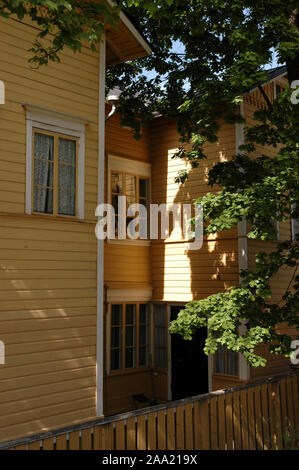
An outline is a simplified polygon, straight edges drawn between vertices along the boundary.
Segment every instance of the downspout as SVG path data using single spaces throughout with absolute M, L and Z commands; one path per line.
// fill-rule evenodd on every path
M 97 239 L 97 347 L 96 376 L 96 412 L 97 416 L 103 415 L 103 394 L 104 362 L 104 290 L 103 286 L 104 282 L 104 241 Z M 104 33 L 100 42 L 99 72 L 98 109 L 98 199 L 97 201 L 98 205 L 104 203 L 104 182 L 105 160 L 105 92 L 106 58 L 106 39 Z

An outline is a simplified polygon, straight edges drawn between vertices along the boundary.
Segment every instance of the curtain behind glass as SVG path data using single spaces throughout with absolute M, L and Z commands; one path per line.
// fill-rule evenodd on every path
M 34 195 L 33 199 L 34 201 L 34 211 L 42 213 L 53 213 L 53 174 L 54 152 L 54 137 L 39 133 L 35 133 L 34 138 Z
M 76 141 L 68 139 L 59 138 L 59 157 L 58 180 L 58 213 L 60 214 L 73 216 L 76 215 Z

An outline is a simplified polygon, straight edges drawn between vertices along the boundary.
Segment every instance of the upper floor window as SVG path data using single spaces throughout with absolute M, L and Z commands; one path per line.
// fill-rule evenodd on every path
M 298 239 L 299 239 L 299 218 L 291 218 L 291 222 L 292 240 L 294 241 Z M 295 203 L 292 207 L 294 211 L 295 210 L 296 206 Z
M 128 158 L 119 157 L 110 155 L 108 159 L 108 202 L 113 206 L 115 215 L 115 240 L 109 240 L 109 242 L 119 242 L 127 244 L 133 243 L 140 244 L 150 244 L 148 237 L 148 223 L 147 218 L 148 206 L 150 202 L 150 183 L 151 167 L 150 163 L 138 161 Z M 123 208 L 119 207 L 120 196 L 125 198 L 122 203 L 126 202 L 126 214 L 125 214 L 127 230 L 127 238 L 123 239 L 122 237 L 118 238 L 118 230 L 120 219 L 120 215 L 123 214 Z M 139 204 L 145 207 L 146 210 L 128 213 L 128 208 L 134 204 Z M 137 216 L 139 223 L 134 223 Z M 128 224 L 134 220 L 133 224 Z
M 111 170 L 111 202 L 114 208 L 116 217 L 116 228 L 117 226 L 117 220 L 119 213 L 118 200 L 118 196 L 126 196 L 126 204 L 127 208 L 133 204 L 141 204 L 147 207 L 148 195 L 148 178 L 146 177 L 114 170 Z M 127 216 L 127 225 L 134 217 L 132 216 Z
M 26 111 L 26 214 L 33 214 L 37 215 L 44 214 L 55 217 L 67 217 L 84 219 L 85 179 L 85 143 L 86 125 L 93 123 L 83 118 L 52 110 L 31 104 L 24 104 Z
M 77 216 L 77 139 L 68 136 L 34 130 L 33 137 L 33 212 L 56 215 L 73 216 Z

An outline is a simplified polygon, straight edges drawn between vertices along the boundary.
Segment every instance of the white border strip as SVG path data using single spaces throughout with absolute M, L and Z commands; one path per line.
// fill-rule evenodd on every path
M 104 350 L 103 346 L 104 340 L 104 290 L 103 286 L 104 282 L 104 241 L 97 238 L 97 352 L 96 375 L 96 412 L 97 416 L 103 415 L 103 383 L 104 361 Z M 100 44 L 99 73 L 99 94 L 98 117 L 98 204 L 104 203 L 104 182 L 105 160 L 105 86 L 106 64 L 106 42 L 105 35 L 103 35 Z

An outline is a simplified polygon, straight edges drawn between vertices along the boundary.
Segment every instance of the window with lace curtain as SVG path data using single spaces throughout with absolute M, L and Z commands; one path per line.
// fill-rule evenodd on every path
M 40 130 L 33 130 L 33 169 L 32 187 L 33 213 L 47 214 L 55 216 L 68 216 L 75 217 L 77 214 L 77 169 L 78 139 L 64 135 Z

